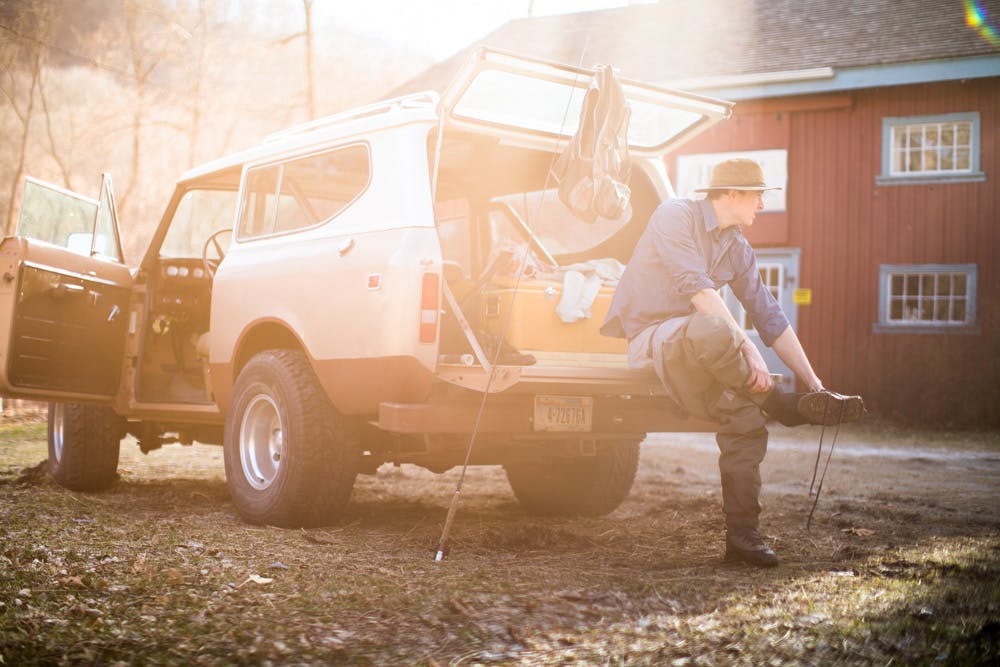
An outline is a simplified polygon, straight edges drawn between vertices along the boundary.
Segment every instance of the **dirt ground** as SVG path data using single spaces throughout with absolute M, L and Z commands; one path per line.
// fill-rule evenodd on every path
M 130 440 L 123 443 L 120 481 L 105 494 L 79 494 L 60 489 L 36 466 L 46 458 L 42 426 L 0 427 L 0 664 L 584 664 L 589 665 L 996 664 L 1000 656 L 1000 433 L 926 433 L 867 423 L 842 428 L 810 530 L 806 529 L 819 428 L 774 428 L 764 470 L 762 530 L 784 561 L 771 571 L 723 563 L 720 497 L 714 440 L 710 434 L 655 434 L 646 439 L 634 491 L 618 510 L 602 518 L 546 519 L 528 516 L 516 505 L 501 468 L 472 469 L 466 481 L 447 559 L 435 564 L 433 555 L 459 471 L 436 475 L 416 468 L 384 466 L 376 476 L 360 476 L 350 510 L 338 526 L 307 531 L 248 526 L 235 515 L 225 486 L 221 448 L 171 446 L 144 457 Z

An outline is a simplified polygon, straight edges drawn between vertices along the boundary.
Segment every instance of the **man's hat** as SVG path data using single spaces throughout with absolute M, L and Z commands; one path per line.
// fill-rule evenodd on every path
M 706 187 L 695 189 L 695 192 L 707 192 L 711 190 L 730 190 L 753 191 L 780 190 L 780 187 L 765 185 L 763 171 L 758 163 L 748 158 L 734 158 L 716 164 L 712 170 L 710 184 Z

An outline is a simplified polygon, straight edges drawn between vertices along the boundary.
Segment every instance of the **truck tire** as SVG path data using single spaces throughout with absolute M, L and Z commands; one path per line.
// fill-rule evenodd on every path
M 224 438 L 224 458 L 227 481 L 236 510 L 247 522 L 285 527 L 312 527 L 333 522 L 348 504 L 357 472 L 357 439 L 350 437 L 345 419 L 336 411 L 326 396 L 305 355 L 298 350 L 268 350 L 255 355 L 241 371 L 234 386 L 233 396 L 226 420 Z
M 547 457 L 534 460 L 513 462 L 505 465 L 508 480 L 515 495 L 522 507 L 531 514 L 554 516 L 597 516 L 609 513 L 619 506 L 630 492 L 638 466 L 640 440 L 609 440 L 597 442 L 596 455 L 570 458 Z
M 99 491 L 110 487 L 116 479 L 121 439 L 124 435 L 124 420 L 107 406 L 82 404 L 50 403 L 48 409 L 48 469 L 54 480 L 61 486 L 76 491 Z

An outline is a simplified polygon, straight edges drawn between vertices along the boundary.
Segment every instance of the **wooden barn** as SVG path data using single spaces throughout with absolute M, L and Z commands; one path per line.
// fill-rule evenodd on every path
M 668 156 L 667 166 L 680 197 L 706 182 L 711 165 L 733 153 L 759 159 L 770 181 L 784 184 L 747 235 L 757 250 L 762 273 L 789 313 L 818 372 L 829 388 L 863 395 L 874 415 L 901 422 L 954 427 L 1000 426 L 1000 230 L 1000 158 L 997 130 L 1000 120 L 1000 1 L 900 0 L 663 0 L 658 4 L 513 21 L 477 43 L 561 62 L 614 65 L 625 76 L 737 101 L 733 116 Z M 407 89 L 438 87 L 468 55 L 461 52 L 407 85 Z

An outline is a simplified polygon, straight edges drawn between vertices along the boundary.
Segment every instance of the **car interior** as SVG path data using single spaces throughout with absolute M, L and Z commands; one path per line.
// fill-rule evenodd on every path
M 140 275 L 146 278 L 143 321 L 140 344 L 141 355 L 137 369 L 136 397 L 143 402 L 212 403 L 206 384 L 207 351 L 205 335 L 209 329 L 212 277 L 232 238 L 232 218 L 237 202 L 240 168 L 233 168 L 178 193 L 167 210 L 172 220 L 158 246 L 155 238 Z
M 445 287 L 452 292 L 461 316 L 447 305 L 442 323 L 441 356 L 442 363 L 480 364 L 469 336 L 475 337 L 490 363 L 531 364 L 544 352 L 548 363 L 558 363 L 559 353 L 621 353 L 625 345 L 600 335 L 598 330 L 617 281 L 603 269 L 624 266 L 659 199 L 647 176 L 639 169 L 631 170 L 631 208 L 618 220 L 599 219 L 592 223 L 576 218 L 559 199 L 558 189 L 549 173 L 555 156 L 550 152 L 511 146 L 483 135 L 447 133 L 441 150 L 435 201 L 435 214 L 445 262 Z M 556 317 L 569 292 L 568 273 L 602 274 L 601 286 L 582 319 L 571 323 Z M 432 157 L 435 150 L 433 135 L 429 147 Z

